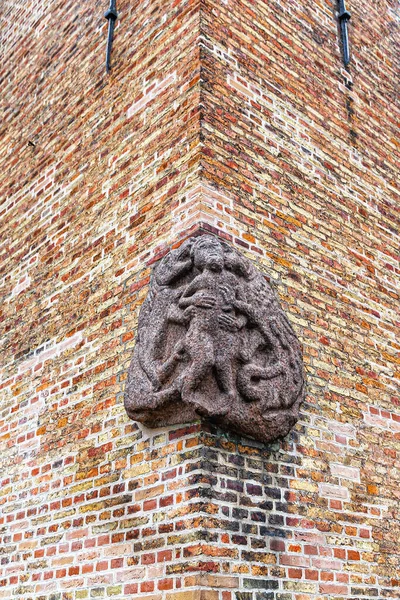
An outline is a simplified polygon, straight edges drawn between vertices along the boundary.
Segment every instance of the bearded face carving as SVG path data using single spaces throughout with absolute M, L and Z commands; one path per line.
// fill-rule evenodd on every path
M 208 419 L 226 429 L 267 442 L 286 435 L 295 423 L 304 394 L 304 373 L 299 343 L 274 293 L 262 274 L 245 257 L 225 243 L 210 235 L 203 235 L 188 240 L 177 250 L 170 252 L 154 269 L 148 295 L 141 309 L 135 351 L 129 370 L 125 398 L 125 408 L 131 418 L 152 427 L 188 422 L 200 418 Z

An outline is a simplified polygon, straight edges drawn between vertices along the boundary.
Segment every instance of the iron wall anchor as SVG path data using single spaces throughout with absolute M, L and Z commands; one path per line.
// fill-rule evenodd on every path
M 351 17 L 350 13 L 346 9 L 344 0 L 339 0 L 339 9 L 338 18 L 340 27 L 343 56 L 344 65 L 347 66 L 350 61 L 349 41 L 348 34 L 348 23 Z
M 109 72 L 111 68 L 111 54 L 115 24 L 116 19 L 118 18 L 118 14 L 116 8 L 116 0 L 110 0 L 110 4 L 109 8 L 103 16 L 108 20 L 108 35 L 106 57 L 106 71 Z

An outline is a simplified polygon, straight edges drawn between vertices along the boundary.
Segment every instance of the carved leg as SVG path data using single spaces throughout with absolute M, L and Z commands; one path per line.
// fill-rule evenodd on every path
M 217 360 L 215 367 L 216 367 L 217 380 L 224 394 L 225 401 L 222 407 L 218 408 L 216 407 L 218 414 L 222 416 L 228 412 L 231 404 L 236 398 L 236 391 L 231 362 L 231 357 L 225 357 L 224 360 Z
M 191 361 L 191 365 L 184 375 L 184 380 L 182 388 L 182 399 L 189 404 L 193 406 L 200 415 L 205 416 L 209 416 L 211 407 L 207 406 L 207 398 L 204 398 L 204 394 L 200 393 L 198 389 L 201 383 L 210 372 L 215 363 L 213 342 L 208 335 L 193 335 L 193 337 L 190 341 L 189 354 Z
M 184 340 L 180 340 L 176 345 L 171 356 L 161 365 L 157 369 L 158 385 L 156 386 L 153 384 L 155 391 L 159 390 L 164 382 L 168 379 L 173 372 L 178 362 L 182 361 L 184 359 L 186 352 L 186 348 Z
M 272 408 L 279 408 L 280 404 L 279 397 L 275 390 L 276 389 L 266 382 L 285 373 L 282 363 L 265 368 L 255 365 L 246 365 L 239 371 L 238 378 L 238 388 L 244 399 L 248 401 L 256 401 L 266 403 Z
M 194 359 L 193 363 L 188 371 L 185 376 L 185 380 L 182 391 L 182 395 L 190 394 L 196 390 L 204 378 L 211 369 L 214 363 L 213 355 L 204 356 L 204 355 Z

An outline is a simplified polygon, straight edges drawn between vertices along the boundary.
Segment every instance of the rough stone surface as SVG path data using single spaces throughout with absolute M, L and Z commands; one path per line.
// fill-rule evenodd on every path
M 130 417 L 152 427 L 181 423 L 204 417 L 220 423 L 223 427 L 268 442 L 286 435 L 298 418 L 299 407 L 304 395 L 303 365 L 298 340 L 273 291 L 263 275 L 239 252 L 214 236 L 192 237 L 166 256 L 154 269 L 149 292 L 140 312 L 136 346 L 129 372 L 124 404 Z

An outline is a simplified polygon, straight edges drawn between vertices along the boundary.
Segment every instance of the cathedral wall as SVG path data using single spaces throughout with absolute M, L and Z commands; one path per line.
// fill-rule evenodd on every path
M 244 250 L 269 275 L 302 342 L 309 389 L 303 419 L 289 443 L 288 464 L 281 446 L 279 473 L 271 475 L 278 492 L 273 504 L 266 491 L 259 501 L 245 493 L 239 501 L 246 515 L 240 531 L 255 531 L 256 539 L 245 540 L 239 551 L 239 564 L 232 567 L 244 580 L 251 576 L 278 577 L 280 590 L 289 598 L 340 597 L 398 597 L 398 551 L 395 546 L 398 527 L 398 490 L 399 391 L 398 350 L 398 135 L 399 105 L 395 90 L 398 59 L 398 15 L 392 3 L 383 3 L 366 12 L 363 2 L 351 2 L 350 41 L 352 59 L 347 71 L 343 66 L 333 3 L 209 2 L 202 15 L 201 59 L 203 71 L 202 101 L 205 106 L 203 127 L 205 151 L 203 185 L 220 198 L 215 210 L 215 223 L 233 243 Z M 264 524 L 246 524 L 248 507 L 263 507 L 263 500 L 273 508 L 259 517 Z M 262 583 L 247 583 L 251 599 L 262 589 Z M 229 515 L 238 514 L 234 506 L 244 488 L 233 499 Z M 266 584 L 272 598 L 279 594 L 271 583 Z
M 110 75 L 105 75 L 106 3 L 28 2 L 20 5 L 9 1 L 0 6 L 0 80 L 3 109 L 0 151 L 1 228 L 0 527 L 0 599 L 65 600 L 100 598 L 163 600 L 317 600 L 336 598 L 398 598 L 400 593 L 399 534 L 399 471 L 400 431 L 398 333 L 398 122 L 399 12 L 390 0 L 367 7 L 358 0 L 351 2 L 350 39 L 352 58 L 348 71 L 342 65 L 334 2 L 255 2 L 236 0 L 119 2 Z M 123 408 L 124 387 L 135 340 L 139 310 L 147 292 L 151 268 L 160 257 L 199 229 L 219 235 L 249 257 L 271 282 L 302 344 L 307 378 L 307 394 L 297 426 L 284 440 L 267 446 L 200 423 L 151 430 L 129 420 Z

